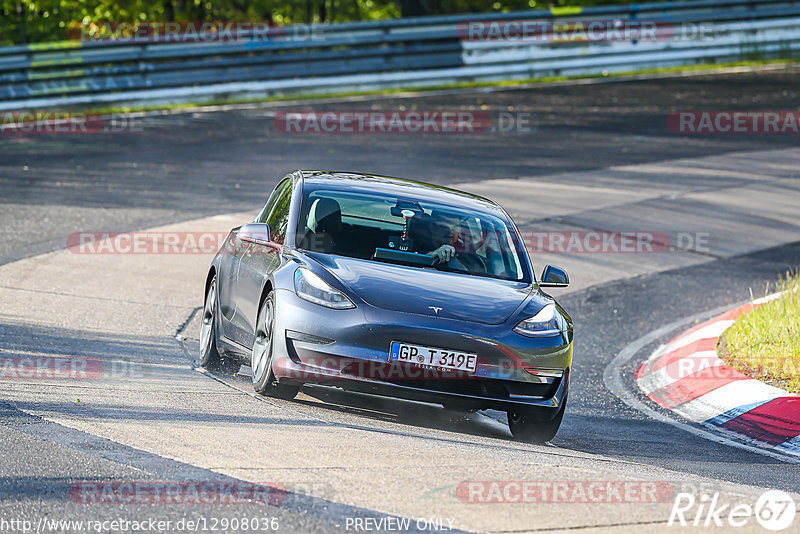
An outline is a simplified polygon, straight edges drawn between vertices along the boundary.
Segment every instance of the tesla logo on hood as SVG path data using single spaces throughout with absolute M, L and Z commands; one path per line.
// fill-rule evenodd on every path
M 428 308 L 431 309 L 438 315 L 439 311 L 443 309 L 440 307 L 429 306 Z

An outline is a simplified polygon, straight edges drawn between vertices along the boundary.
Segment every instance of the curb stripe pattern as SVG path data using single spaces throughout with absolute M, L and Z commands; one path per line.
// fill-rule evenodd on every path
M 634 376 L 639 388 L 654 402 L 689 419 L 765 448 L 773 448 L 782 452 L 800 456 L 800 397 L 748 377 L 727 365 L 717 356 L 716 347 L 718 338 L 737 319 L 754 308 L 779 296 L 775 294 L 728 311 L 686 331 L 660 347 L 637 370 Z

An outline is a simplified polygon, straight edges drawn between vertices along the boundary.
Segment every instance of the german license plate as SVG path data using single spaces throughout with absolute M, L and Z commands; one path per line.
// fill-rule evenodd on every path
M 410 363 L 420 366 L 441 369 L 447 369 L 475 373 L 477 361 L 477 354 L 434 347 L 423 346 L 397 342 L 392 342 L 390 346 L 389 361 L 394 362 Z

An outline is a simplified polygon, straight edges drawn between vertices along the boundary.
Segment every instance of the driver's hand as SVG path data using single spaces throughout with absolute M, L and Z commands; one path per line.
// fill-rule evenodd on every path
M 455 247 L 446 244 L 427 254 L 436 258 L 437 258 L 440 263 L 444 263 L 449 262 L 451 258 L 455 257 Z

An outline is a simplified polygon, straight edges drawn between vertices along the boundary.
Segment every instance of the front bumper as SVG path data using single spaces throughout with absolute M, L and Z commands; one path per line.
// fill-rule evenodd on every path
M 430 316 L 386 311 L 363 304 L 348 310 L 331 310 L 303 300 L 290 291 L 279 289 L 276 293 L 276 308 L 273 371 L 280 382 L 314 383 L 339 386 L 346 389 L 474 409 L 490 408 L 503 410 L 514 407 L 541 408 L 542 415 L 555 414 L 564 402 L 567 394 L 572 356 L 572 338 L 565 335 L 543 338 L 529 338 L 512 332 L 513 324 L 487 325 L 457 321 Z M 476 372 L 470 375 L 389 362 L 389 347 L 393 340 L 478 354 Z

